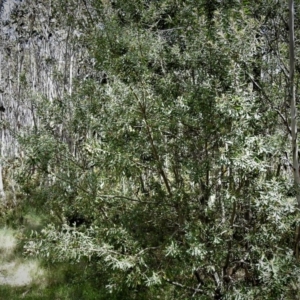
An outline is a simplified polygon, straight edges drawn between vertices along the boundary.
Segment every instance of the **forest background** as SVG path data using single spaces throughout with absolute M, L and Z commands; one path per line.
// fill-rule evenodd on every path
M 18 1 L 7 17 L 2 17 L 0 52 L 1 167 L 0 171 L 1 223 L 17 229 L 20 248 L 27 257 L 36 257 L 54 273 L 65 273 L 45 286 L 34 286 L 22 292 L 23 298 L 38 299 L 300 299 L 299 233 L 299 172 L 297 142 L 297 114 L 300 66 L 299 57 L 300 20 L 298 16 L 300 2 L 269 0 L 260 1 L 216 0 L 181 1 L 171 0 L 135 0 L 129 1 L 89 0 Z M 28 231 L 29 216 L 34 214 L 43 220 L 35 230 Z M 293 4 L 295 8 L 295 20 L 293 25 Z M 57 295 L 65 287 L 65 295 Z

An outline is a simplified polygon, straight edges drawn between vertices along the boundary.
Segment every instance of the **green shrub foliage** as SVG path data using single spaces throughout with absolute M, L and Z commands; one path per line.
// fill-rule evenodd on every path
M 49 226 L 32 236 L 25 248 L 27 255 L 39 255 L 52 261 L 88 261 L 95 278 L 99 278 L 98 284 L 114 299 L 121 295 L 123 299 L 214 299 L 288 299 L 299 291 L 299 265 L 295 258 L 295 230 L 298 223 L 298 211 L 293 192 L 292 171 L 284 153 L 290 151 L 287 95 L 288 32 L 285 26 L 287 18 L 286 3 L 275 1 L 175 1 L 171 0 L 97 1 L 85 1 L 84 19 L 75 16 L 76 4 L 68 0 L 69 9 L 57 0 L 71 25 L 83 33 L 71 43 L 75 49 L 86 49 L 83 76 L 74 79 L 72 93 L 65 93 L 61 99 L 50 99 L 40 96 L 33 99 L 39 122 L 34 131 L 19 138 L 26 155 L 19 173 L 19 182 L 29 203 L 49 212 Z

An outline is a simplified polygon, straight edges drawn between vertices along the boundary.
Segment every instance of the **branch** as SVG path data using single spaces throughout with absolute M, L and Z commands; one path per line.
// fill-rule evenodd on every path
M 155 202 L 151 201 L 143 201 L 138 199 L 130 198 L 125 196 L 119 195 L 99 195 L 99 197 L 110 198 L 116 198 L 123 199 L 135 202 L 150 204 L 149 203 L 155 204 Z
M 272 42 L 275 41 L 278 41 L 278 38 L 273 40 L 273 41 L 270 41 L 268 37 L 268 34 L 266 34 L 263 32 L 262 32 L 267 40 L 269 46 L 272 52 L 273 50 L 279 62 L 279 65 L 285 76 L 289 79 L 289 73 L 288 69 L 285 65 L 280 56 L 279 53 L 278 49 L 276 49 L 272 46 Z M 277 43 L 277 48 L 278 48 L 278 44 Z M 283 21 L 285 22 L 284 19 Z
M 203 290 L 198 288 L 197 286 L 197 288 L 193 288 L 179 283 L 174 281 L 172 281 L 166 278 L 164 278 L 165 281 L 175 286 L 191 291 L 195 293 L 204 293 L 204 291 Z
M 197 293 L 198 292 L 201 285 L 201 283 L 199 283 L 196 289 L 195 290 L 195 291 L 192 296 L 193 297 L 195 297 Z
M 82 0 L 85 6 L 87 12 L 90 20 L 91 20 L 91 23 L 94 24 L 94 21 L 92 16 L 89 10 L 87 5 L 86 0 Z
M 147 251 L 151 250 L 155 250 L 159 248 L 157 247 L 149 247 L 147 248 L 146 248 L 137 253 L 135 256 L 136 257 L 142 254 Z
M 172 195 L 172 193 L 167 176 L 165 173 L 160 160 L 160 157 L 157 150 L 156 146 L 155 146 L 152 134 L 151 129 L 148 123 L 145 106 L 143 106 L 143 105 L 138 97 L 131 87 L 130 88 L 140 107 L 141 112 L 145 123 L 147 132 L 150 142 L 153 154 L 156 160 L 158 171 L 159 173 L 162 177 L 168 192 L 171 197 Z
M 293 165 L 290 161 L 288 157 L 288 155 L 286 151 L 284 153 L 286 157 L 286 159 L 290 167 L 294 170 L 295 170 L 294 166 Z
M 278 109 L 274 109 L 273 106 L 271 99 L 269 97 L 264 90 L 254 79 L 246 70 L 246 73 L 249 77 L 254 85 L 262 92 L 262 94 L 269 103 L 273 109 L 277 112 L 283 121 L 287 128 L 289 134 L 293 133 L 292 132 L 290 127 L 289 126 L 288 122 L 284 116 L 281 113 Z
M 279 115 L 283 121 L 283 122 L 286 126 L 289 134 L 293 133 L 292 132 L 287 120 L 278 109 L 275 109 L 275 110 Z

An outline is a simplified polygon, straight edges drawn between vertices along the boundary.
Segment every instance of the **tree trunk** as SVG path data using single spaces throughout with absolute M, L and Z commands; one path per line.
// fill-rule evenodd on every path
M 293 162 L 294 183 L 298 205 L 300 208 L 300 189 L 299 191 L 300 183 L 299 169 L 298 156 L 297 133 L 297 111 L 295 97 L 295 84 L 294 80 L 295 64 L 295 56 L 294 49 L 295 51 L 294 28 L 294 0 L 289 0 L 289 41 L 290 63 L 290 93 L 291 119 L 292 144 Z M 299 245 L 300 229 L 298 225 L 296 231 L 295 251 L 295 255 L 298 260 L 299 258 Z

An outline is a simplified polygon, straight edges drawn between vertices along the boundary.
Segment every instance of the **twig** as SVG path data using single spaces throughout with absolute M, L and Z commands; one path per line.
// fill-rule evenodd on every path
M 268 101 L 272 108 L 273 108 L 273 105 L 271 100 L 264 90 L 254 79 L 247 71 L 246 73 L 249 77 L 254 85 L 260 90 L 267 101 Z M 291 129 L 288 124 L 288 122 L 284 116 L 282 115 L 278 109 L 275 109 L 275 110 L 279 115 L 283 121 L 287 128 L 289 133 L 291 134 Z
M 151 203 L 155 204 L 155 202 L 151 201 L 143 201 L 138 199 L 130 198 L 125 196 L 119 195 L 99 195 L 99 197 L 112 198 L 116 198 L 123 199 L 136 202 L 143 203 L 147 203 L 147 204 Z
M 165 281 L 175 286 L 185 289 L 192 291 L 195 293 L 199 293 L 198 292 L 204 293 L 204 291 L 203 290 L 198 288 L 197 286 L 197 288 L 193 288 L 179 283 L 174 281 L 172 281 L 166 278 L 164 278 Z
M 163 180 L 169 195 L 172 196 L 172 193 L 170 185 L 166 174 L 163 168 L 162 163 L 153 139 L 152 131 L 148 122 L 145 105 L 142 104 L 139 98 L 135 92 L 133 90 L 131 86 L 130 88 L 140 107 L 140 110 L 146 126 L 147 135 L 148 135 L 152 150 L 154 156 L 156 160 L 156 164 L 158 169 L 158 173 L 162 176 Z
M 286 157 L 286 159 L 290 167 L 294 170 L 295 170 L 294 166 L 293 165 L 290 161 L 288 157 L 288 155 L 286 151 L 284 151 L 284 153 Z
M 192 296 L 193 297 L 195 297 L 201 285 L 201 283 L 199 283 L 196 289 L 195 290 L 195 291 Z
M 293 133 L 291 131 L 291 128 L 290 128 L 287 120 L 278 109 L 275 109 L 275 110 L 279 115 L 283 121 L 286 126 L 289 133 L 289 134 Z

